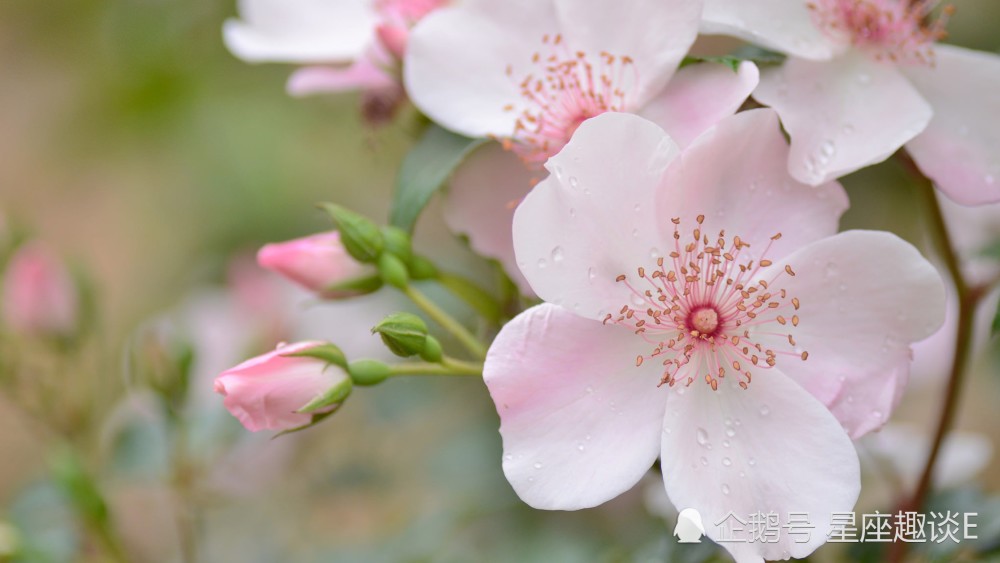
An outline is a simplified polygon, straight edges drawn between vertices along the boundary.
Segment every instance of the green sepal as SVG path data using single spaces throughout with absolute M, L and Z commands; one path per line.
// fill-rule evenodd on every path
M 409 263 L 413 256 L 411 239 L 408 233 L 402 229 L 390 225 L 383 227 L 382 232 L 385 251 L 389 252 L 401 259 L 404 263 Z
M 432 261 L 424 257 L 415 254 L 408 262 L 410 276 L 415 280 L 425 280 L 437 277 L 439 271 Z
M 356 385 L 363 386 L 370 386 L 378 384 L 387 379 L 392 372 L 390 366 L 375 360 L 362 359 L 350 363 L 348 369 L 351 378 Z
M 374 327 L 372 329 L 373 334 L 379 334 L 385 345 L 397 356 L 406 357 L 422 354 L 425 350 L 428 337 L 428 328 L 425 322 L 419 317 L 410 313 L 401 312 L 389 315 Z
M 374 274 L 369 276 L 365 276 L 349 280 L 328 286 L 321 292 L 321 296 L 330 296 L 333 298 L 338 298 L 344 296 L 359 296 L 375 292 L 382 287 L 383 283 L 382 278 L 378 275 Z
M 285 357 L 306 357 L 318 359 L 324 361 L 329 364 L 338 366 L 346 370 L 348 366 L 346 357 L 340 348 L 330 342 L 303 350 L 281 355 Z
M 389 253 L 383 253 L 378 260 L 378 267 L 381 278 L 388 285 L 401 289 L 406 288 L 409 282 L 409 277 L 406 266 L 401 259 Z
M 363 263 L 372 263 L 376 261 L 383 249 L 384 243 L 381 232 L 376 224 L 364 216 L 337 205 L 329 203 L 319 204 L 332 218 L 340 235 L 341 241 L 348 253 L 355 259 Z
M 272 440 L 282 436 L 304 430 L 316 425 L 336 412 L 340 408 L 343 403 L 336 403 L 331 410 L 316 414 L 313 415 L 309 423 L 301 426 L 281 431 L 272 437 Z
M 420 354 L 420 357 L 426 361 L 433 363 L 440 363 L 443 358 L 443 349 L 439 341 L 432 336 L 428 335 L 425 342 L 425 346 L 423 350 Z
M 329 389 L 316 397 L 304 406 L 297 410 L 298 413 L 308 413 L 336 404 L 342 403 L 351 393 L 353 386 L 351 378 L 346 378 Z

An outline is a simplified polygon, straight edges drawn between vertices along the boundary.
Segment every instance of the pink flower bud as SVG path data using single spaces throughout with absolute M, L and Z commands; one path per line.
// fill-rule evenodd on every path
M 257 256 L 258 264 L 262 267 L 271 270 L 312 291 L 323 297 L 332 298 L 342 298 L 365 293 L 360 290 L 338 288 L 332 290 L 333 286 L 347 283 L 376 273 L 374 267 L 357 262 L 346 250 L 340 240 L 340 232 L 332 231 L 280 243 L 268 244 L 261 248 Z
M 408 28 L 402 25 L 382 24 L 376 27 L 376 34 L 379 40 L 388 52 L 395 58 L 401 61 L 404 56 L 409 33 Z
M 281 347 L 271 352 L 251 359 L 222 373 L 215 379 L 214 390 L 225 397 L 224 406 L 250 431 L 271 430 L 288 430 L 309 424 L 313 415 L 331 410 L 335 405 L 309 413 L 296 412 L 324 392 L 350 379 L 345 369 L 316 358 L 291 355 L 326 344 L 318 341 L 307 341 Z
M 65 267 L 50 249 L 42 243 L 33 241 L 23 245 L 13 254 L 4 273 L 2 303 L 3 321 L 13 331 L 26 334 L 58 336 L 70 335 L 77 326 L 78 308 L 78 297 L 76 288 L 71 276 Z

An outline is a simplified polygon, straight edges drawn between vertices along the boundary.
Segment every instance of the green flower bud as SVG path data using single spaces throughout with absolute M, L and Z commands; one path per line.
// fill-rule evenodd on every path
M 362 263 L 371 263 L 376 261 L 382 252 L 384 245 L 384 240 L 376 224 L 362 215 L 355 213 L 337 205 L 327 203 L 320 206 L 329 213 L 340 233 L 341 242 L 352 257 Z
M 437 267 L 428 259 L 418 255 L 413 255 L 408 263 L 411 276 L 414 280 L 421 280 L 432 279 L 438 275 Z
M 385 250 L 393 254 L 399 258 L 405 263 L 409 263 L 413 255 L 411 238 L 405 231 L 394 226 L 387 226 L 382 229 L 383 238 L 385 245 Z
M 372 329 L 372 333 L 378 333 L 387 347 L 397 356 L 406 357 L 422 354 L 425 349 L 428 336 L 428 329 L 421 317 L 408 313 L 396 313 L 388 316 Z
M 370 386 L 378 384 L 387 379 L 391 372 L 390 366 L 375 360 L 357 360 L 349 364 L 348 371 L 351 378 L 356 385 L 365 386 Z
M 443 355 L 443 350 L 439 341 L 432 336 L 427 335 L 424 349 L 420 354 L 421 358 L 428 362 L 437 363 L 441 362 Z
M 389 285 L 401 289 L 408 286 L 409 278 L 405 264 L 397 257 L 388 253 L 383 253 L 378 260 L 378 269 L 383 281 Z

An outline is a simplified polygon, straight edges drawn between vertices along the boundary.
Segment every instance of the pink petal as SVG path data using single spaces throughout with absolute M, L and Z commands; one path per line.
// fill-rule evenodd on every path
M 723 118 L 735 113 L 758 84 L 759 72 L 755 64 L 745 60 L 734 73 L 727 65 L 707 63 L 691 65 L 679 70 L 666 87 L 638 112 L 659 125 L 681 146 L 687 146 L 700 134 Z
M 873 231 L 848 231 L 804 247 L 768 270 L 777 273 L 787 264 L 792 266 L 795 277 L 782 276 L 781 287 L 801 302 L 799 327 L 789 328 L 799 349 L 808 351 L 808 360 L 780 358 L 779 368 L 828 406 L 854 439 L 881 427 L 897 404 L 907 380 L 911 361 L 910 344 L 930 336 L 943 324 L 945 313 L 945 293 L 943 283 L 935 268 L 910 244 L 889 233 Z M 788 346 L 784 335 L 773 336 Z
M 1000 201 L 1000 93 L 1000 55 L 979 52 L 948 45 L 935 45 L 935 66 L 903 66 L 904 73 L 934 108 L 934 116 L 924 132 L 905 145 L 923 172 L 933 179 L 945 194 L 960 204 L 973 205 Z
M 242 20 L 230 19 L 225 22 L 223 32 L 226 45 L 233 54 L 247 62 L 283 62 L 300 63 L 343 62 L 359 57 L 372 39 L 377 20 L 374 12 L 366 0 L 240 0 L 239 9 Z
M 815 60 L 830 59 L 839 48 L 828 40 L 814 23 L 806 2 L 802 0 L 757 0 L 750 2 L 743 0 L 705 0 L 702 27 L 702 33 L 731 35 L 759 45 L 798 57 Z
M 290 76 L 286 87 L 289 94 L 295 96 L 303 96 L 315 94 L 331 93 L 354 90 L 369 90 L 393 87 L 396 83 L 395 79 L 366 58 L 362 58 L 350 66 L 341 68 L 318 66 L 309 66 L 298 69 Z
M 742 112 L 723 120 L 696 140 L 668 167 L 663 182 L 665 189 L 657 194 L 658 217 L 664 226 L 664 240 L 672 240 L 673 225 L 665 219 L 680 217 L 684 237 L 696 226 L 695 217 L 705 215 L 702 231 L 713 239 L 723 228 L 729 237 L 738 236 L 750 243 L 749 255 L 755 255 L 770 245 L 768 256 L 772 260 L 811 242 L 835 233 L 840 216 L 848 206 L 847 196 L 839 184 L 832 182 L 816 188 L 799 183 L 789 176 L 787 170 L 788 146 L 780 132 L 777 117 L 770 108 Z M 784 235 L 777 242 L 770 239 L 777 233 Z
M 635 368 L 635 357 L 646 349 L 645 342 L 627 330 L 578 317 L 559 307 L 545 303 L 522 313 L 502 329 L 489 351 L 483 375 L 500 416 L 504 452 L 503 471 L 520 498 L 535 508 L 571 510 L 596 506 L 631 488 L 649 469 L 658 454 L 658 444 L 666 397 L 657 391 L 658 375 L 653 371 Z
M 931 119 L 932 109 L 894 65 L 872 61 L 859 52 L 850 52 L 831 61 L 815 62 L 790 58 L 781 67 L 764 71 L 754 97 L 777 111 L 791 138 L 791 151 L 788 167 L 792 176 L 805 183 L 816 185 L 884 160 L 923 130 Z
M 563 305 L 583 316 L 598 319 L 629 302 L 630 292 L 615 278 L 640 266 L 649 266 L 656 247 L 665 241 L 660 232 L 660 225 L 663 221 L 651 204 L 665 168 L 678 152 L 676 144 L 656 125 L 635 115 L 620 113 L 606 113 L 583 122 L 564 149 L 545 164 L 551 174 L 531 191 L 515 212 L 513 228 L 514 249 L 519 266 L 535 293 L 547 301 Z
M 432 12 L 411 30 L 404 65 L 404 83 L 414 104 L 431 119 L 449 129 L 467 136 L 478 137 L 491 135 L 506 136 L 513 132 L 518 107 L 524 105 L 519 83 L 534 67 L 530 61 L 541 45 L 543 35 L 555 36 L 559 31 L 553 6 L 550 1 L 526 0 L 512 0 L 504 2 L 473 2 Z M 505 110 L 512 105 L 516 110 Z
M 754 378 L 746 391 L 730 385 L 716 392 L 706 385 L 694 385 L 683 394 L 669 393 L 662 439 L 661 467 L 667 492 L 676 509 L 694 508 L 701 514 L 707 535 L 718 542 L 726 525 L 745 529 L 727 536 L 741 541 L 719 543 L 741 562 L 805 557 L 826 541 L 833 513 L 852 510 L 860 492 L 860 468 L 853 444 L 835 419 L 823 405 L 775 368 Z M 805 512 L 813 529 L 805 530 L 809 538 L 782 527 L 775 543 L 747 542 L 749 525 L 726 519 L 730 512 L 745 523 L 756 513 L 776 513 L 781 527 L 789 523 L 788 513 Z
M 0 308 L 3 323 L 12 331 L 35 335 L 66 336 L 72 333 L 77 327 L 79 312 L 79 297 L 76 286 L 69 271 L 56 254 L 46 245 L 36 240 L 21 245 L 10 257 L 3 272 L 2 297 Z
M 702 5 L 701 0 L 632 0 L 624 4 L 619 0 L 591 0 L 584 10 L 577 0 L 554 0 L 563 33 L 572 51 L 581 51 L 593 56 L 605 52 L 618 57 L 627 56 L 634 60 L 639 76 L 639 88 L 636 94 L 638 105 L 643 105 L 664 87 L 694 41 L 698 30 Z
M 474 152 L 456 170 L 451 179 L 444 209 L 444 217 L 451 231 L 468 235 L 470 246 L 480 255 L 498 260 L 524 293 L 531 294 L 530 286 L 516 265 L 512 236 L 512 223 L 515 208 L 527 194 L 535 177 L 544 173 L 529 171 L 517 155 L 503 149 L 498 143 L 491 143 Z

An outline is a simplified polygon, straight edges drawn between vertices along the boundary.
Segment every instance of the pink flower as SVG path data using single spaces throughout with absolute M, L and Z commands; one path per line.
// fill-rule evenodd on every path
M 342 298 L 360 294 L 364 292 L 341 286 L 375 274 L 374 268 L 357 262 L 346 250 L 340 241 L 339 232 L 331 231 L 285 242 L 268 244 L 261 248 L 257 257 L 258 264 L 262 267 L 280 274 L 307 289 L 327 298 Z
M 412 30 L 403 73 L 407 90 L 415 105 L 440 125 L 466 136 L 496 138 L 502 143 L 488 145 L 473 154 L 452 178 L 445 211 L 451 230 L 469 235 L 472 247 L 481 254 L 500 260 L 517 278 L 510 229 L 514 207 L 544 174 L 541 165 L 562 148 L 582 121 L 605 112 L 636 112 L 658 123 L 683 145 L 724 116 L 734 113 L 757 84 L 758 70 L 752 63 L 745 63 L 735 72 L 721 64 L 699 64 L 677 69 L 697 34 L 702 2 L 686 0 L 602 0 L 588 3 L 585 9 L 568 0 L 519 0 L 511 2 L 471 2 L 432 13 Z M 515 280 L 527 291 L 524 279 Z
M 349 376 L 342 368 L 312 357 L 295 357 L 294 354 L 325 344 L 318 341 L 307 341 L 281 347 L 271 352 L 246 361 L 220 374 L 215 380 L 214 387 L 216 392 L 225 396 L 224 405 L 249 431 L 272 430 L 289 430 L 308 424 L 315 413 L 302 413 L 296 412 L 324 392 L 349 380 Z M 318 412 L 333 410 L 334 405 Z
M 717 523 L 730 512 L 741 518 L 774 511 L 785 524 L 789 512 L 807 512 L 815 530 L 802 544 L 783 534 L 777 543 L 724 543 L 739 562 L 806 556 L 825 541 L 832 513 L 852 509 L 860 490 L 858 458 L 850 440 L 884 424 L 897 401 L 910 364 L 910 342 L 924 338 L 940 326 L 944 313 L 944 293 L 938 273 L 911 245 L 888 233 L 868 231 L 835 232 L 848 200 L 838 183 L 807 187 L 786 175 L 787 148 L 773 110 L 738 112 L 707 131 L 682 151 L 657 125 L 631 114 L 606 114 L 584 122 L 566 147 L 545 165 L 553 173 L 527 195 L 514 216 L 514 248 L 523 273 L 545 303 L 522 313 L 502 329 L 488 354 L 483 375 L 501 418 L 504 472 L 519 496 L 532 506 L 549 509 L 577 509 L 601 504 L 634 486 L 659 456 L 667 492 L 675 507 L 698 509 L 713 540 L 720 538 Z
M 704 30 L 735 35 L 792 55 L 782 67 L 764 72 L 754 98 L 776 109 L 792 139 L 789 170 L 794 178 L 814 186 L 882 160 L 904 145 L 923 172 L 954 200 L 967 206 L 1000 200 L 1000 100 L 1000 57 L 935 42 L 943 36 L 948 7 L 940 18 L 931 13 L 938 0 L 775 0 L 763 3 L 734 0 L 705 0 Z
M 405 99 L 398 78 L 400 60 L 406 47 L 409 29 L 426 14 L 444 4 L 445 0 L 240 0 L 240 12 L 243 20 L 228 20 L 224 27 L 224 38 L 229 49 L 237 56 L 249 62 L 282 62 L 309 65 L 296 71 L 289 79 L 288 90 L 294 96 L 359 89 L 365 92 L 366 105 L 375 100 L 394 108 Z
M 24 244 L 10 258 L 4 276 L 2 309 L 4 321 L 12 331 L 28 334 L 59 336 L 68 336 L 77 328 L 79 309 L 77 289 L 69 272 L 56 255 L 47 246 L 37 241 Z

